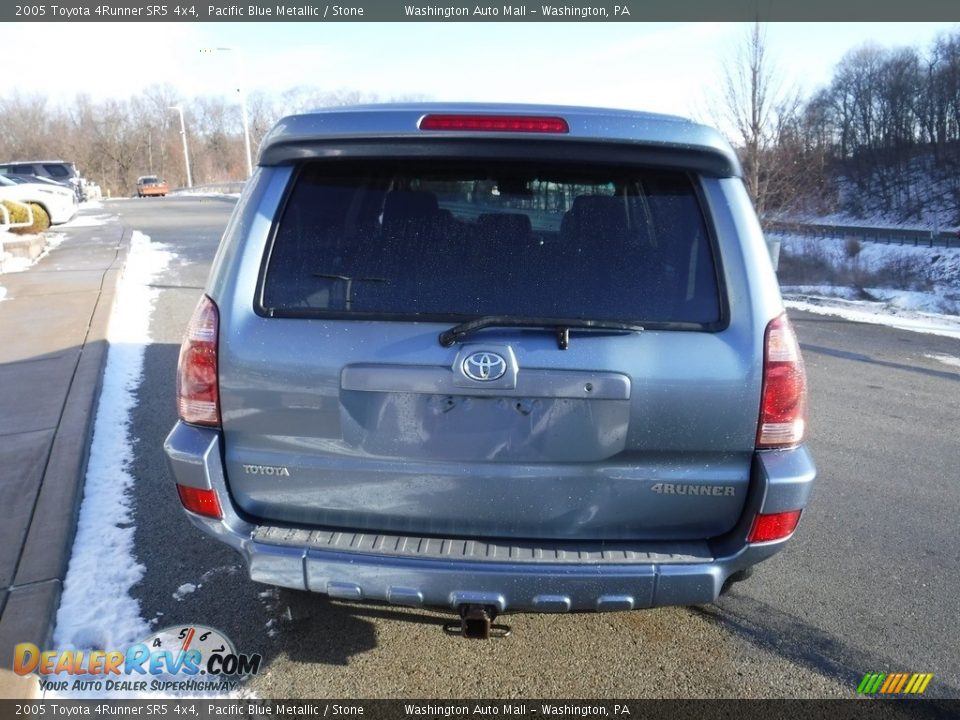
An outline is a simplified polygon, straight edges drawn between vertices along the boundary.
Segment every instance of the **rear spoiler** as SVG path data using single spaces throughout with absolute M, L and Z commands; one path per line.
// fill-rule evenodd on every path
M 297 137 L 275 140 L 262 148 L 258 163 L 262 166 L 288 165 L 311 160 L 330 160 L 343 158 L 466 157 L 477 156 L 489 159 L 526 161 L 555 161 L 562 157 L 564 161 L 683 169 L 714 177 L 740 177 L 741 169 L 735 157 L 701 146 L 595 140 L 553 136 L 529 137 L 439 137 L 425 134 L 421 137 L 383 135 L 375 137 L 322 139 Z

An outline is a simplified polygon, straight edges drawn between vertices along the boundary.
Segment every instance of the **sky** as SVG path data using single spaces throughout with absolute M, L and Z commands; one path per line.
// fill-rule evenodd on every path
M 130 97 L 152 84 L 170 83 L 187 98 L 202 95 L 235 96 L 239 83 L 249 90 L 281 91 L 305 84 L 325 90 L 358 90 L 383 100 L 413 95 L 432 99 L 573 104 L 648 110 L 703 118 L 719 83 L 722 64 L 749 30 L 749 24 L 737 23 L 256 23 L 140 23 L 36 23 L 0 23 L 4 54 L 29 58 L 29 85 L 22 90 L 63 102 L 81 92 L 98 99 Z M 794 84 L 806 95 L 829 83 L 833 68 L 846 52 L 867 42 L 889 47 L 908 45 L 926 46 L 939 34 L 960 29 L 949 23 L 772 23 L 765 26 L 772 58 L 787 84 Z M 39 37 L 47 47 L 74 49 L 46 54 L 36 51 Z M 232 52 L 200 53 L 201 48 L 230 47 Z M 11 91 L 0 87 L 0 98 Z

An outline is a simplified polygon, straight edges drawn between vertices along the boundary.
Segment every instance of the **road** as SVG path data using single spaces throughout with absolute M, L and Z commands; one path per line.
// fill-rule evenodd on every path
M 233 552 L 193 530 L 182 514 L 162 451 L 162 439 L 174 422 L 174 375 L 181 334 L 198 296 L 232 204 L 225 200 L 168 198 L 104 203 L 129 226 L 168 246 L 178 256 L 158 284 L 160 288 L 132 432 L 136 438 L 136 555 L 148 571 L 133 591 L 145 617 L 159 627 L 181 623 L 205 623 L 226 632 L 240 651 L 264 655 L 264 670 L 247 684 L 259 697 L 527 697 L 852 697 L 864 672 L 933 672 L 927 696 L 960 698 L 956 621 L 960 614 L 960 481 L 960 370 L 924 356 L 937 353 L 960 358 L 960 341 L 811 315 L 794 314 L 809 373 L 811 413 L 810 442 L 820 473 L 813 501 L 792 544 L 715 605 L 600 615 L 508 616 L 513 636 L 480 644 L 449 637 L 440 632 L 441 613 L 311 600 L 309 619 L 286 619 L 286 594 L 249 581 Z M 194 593 L 177 592 L 186 582 L 198 586 Z

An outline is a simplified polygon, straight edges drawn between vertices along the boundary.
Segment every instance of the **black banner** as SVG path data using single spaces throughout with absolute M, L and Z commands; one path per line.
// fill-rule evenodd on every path
M 960 718 L 960 701 L 911 700 L 907 701 L 886 701 L 863 698 L 859 700 L 814 701 L 722 700 L 433 700 L 151 700 L 24 701 L 0 700 L 0 719 L 27 718 L 141 717 L 156 720 L 210 720 L 228 718 L 242 720 L 296 718 L 377 718 L 405 720 L 415 718 L 523 719 L 542 718 L 572 719 L 589 718 L 627 718 L 635 720 L 797 720 L 801 717 L 827 720 L 875 720 L 890 718 Z
M 960 21 L 960 4 L 953 0 L 738 0 L 620 0 L 616 2 L 572 0 L 561 2 L 519 0 L 507 3 L 399 0 L 376 0 L 329 3 L 315 0 L 241 1 L 217 0 L 158 2 L 67 0 L 60 2 L 2 3 L 0 21 L 9 22 L 245 22 L 593 22 L 716 21 Z

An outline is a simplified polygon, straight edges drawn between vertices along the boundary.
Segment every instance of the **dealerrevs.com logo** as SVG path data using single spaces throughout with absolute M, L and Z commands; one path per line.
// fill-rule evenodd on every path
M 50 650 L 42 651 L 33 643 L 20 643 L 15 648 L 13 670 L 20 675 L 39 674 L 41 690 L 48 691 L 192 692 L 203 691 L 224 692 L 236 689 L 242 677 L 257 674 L 262 658 L 260 654 L 238 654 L 227 637 L 215 629 L 198 625 L 187 625 L 166 628 L 122 650 L 66 651 Z

